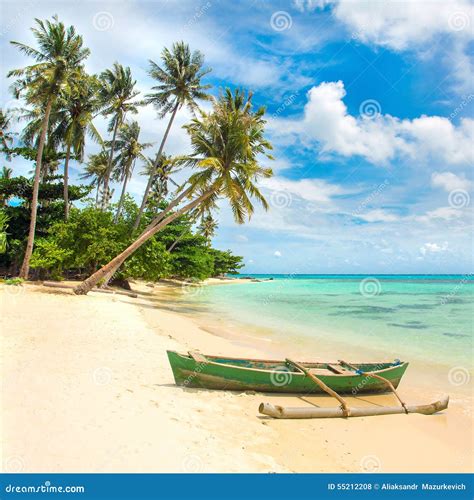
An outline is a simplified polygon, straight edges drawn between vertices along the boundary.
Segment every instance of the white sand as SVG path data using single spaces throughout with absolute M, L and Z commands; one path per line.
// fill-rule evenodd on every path
M 221 338 L 201 329 L 191 320 L 172 311 L 172 298 L 163 287 L 139 287 L 142 293 L 138 299 L 94 293 L 78 298 L 70 292 L 31 285 L 9 287 L 0 285 L 2 345 L 2 453 L 3 471 L 48 472 L 261 472 L 265 471 L 338 472 L 378 471 L 385 472 L 443 472 L 472 471 L 472 408 L 466 408 L 463 401 L 455 401 L 445 413 L 429 417 L 419 415 L 320 420 L 272 420 L 258 416 L 258 404 L 263 401 L 292 405 L 308 404 L 295 397 L 176 388 L 166 355 L 166 349 L 184 351 L 195 348 L 207 353 L 266 357 L 265 344 Z M 430 395 L 404 391 L 409 402 L 426 402 Z M 395 404 L 392 396 L 366 396 L 369 401 Z M 328 398 L 314 397 L 319 405 L 334 405 Z

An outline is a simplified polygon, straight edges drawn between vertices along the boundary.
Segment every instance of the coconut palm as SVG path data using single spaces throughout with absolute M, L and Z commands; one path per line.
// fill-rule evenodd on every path
M 201 218 L 201 222 L 198 228 L 200 232 L 206 239 L 209 247 L 211 244 L 212 238 L 215 234 L 218 225 L 209 211 Z
M 96 77 L 81 73 L 67 92 L 63 92 L 58 99 L 58 109 L 52 119 L 55 127 L 51 133 L 53 144 L 64 144 L 66 155 L 64 165 L 64 198 L 65 220 L 68 220 L 69 212 L 69 195 L 68 191 L 69 169 L 69 163 L 72 151 L 77 161 L 83 162 L 86 134 L 97 142 L 103 144 L 102 138 L 94 125 L 92 120 L 100 109 L 100 103 L 98 96 L 99 83 Z
M 0 179 L 10 179 L 12 176 L 13 172 L 12 168 L 4 166 L 3 166 L 1 170 L 0 171 Z
M 148 203 L 152 203 L 156 206 L 161 201 L 167 197 L 169 193 L 169 183 L 173 184 L 174 187 L 179 188 L 179 185 L 170 177 L 180 169 L 174 168 L 171 158 L 164 153 L 162 153 L 159 158 L 155 157 L 155 159 L 148 157 L 141 174 L 148 177 L 152 176 L 152 182 L 148 197 Z
M 87 180 L 92 179 L 91 185 L 96 187 L 96 197 L 95 202 L 96 208 L 99 203 L 99 197 L 101 189 L 101 186 L 103 186 L 107 169 L 108 161 L 108 154 L 104 149 L 102 151 L 96 154 L 89 155 L 89 160 L 87 164 L 83 173 L 79 177 L 83 180 Z
M 186 106 L 193 112 L 197 107 L 196 99 L 208 100 L 209 96 L 205 92 L 211 85 L 201 85 L 201 79 L 212 70 L 203 68 L 204 56 L 198 51 L 191 52 L 189 45 L 183 42 L 174 43 L 171 50 L 164 48 L 161 57 L 163 68 L 150 59 L 150 66 L 149 75 L 160 84 L 152 87 L 153 93 L 146 95 L 146 102 L 153 104 L 158 111 L 161 118 L 170 113 L 170 117 L 156 157 L 155 165 L 158 166 L 169 133 L 177 112 L 181 107 Z M 138 228 L 144 210 L 146 206 L 154 178 L 150 174 L 134 227 L 134 229 Z
M 0 145 L 2 149 L 5 153 L 8 159 L 10 158 L 8 151 L 9 146 L 13 141 L 13 134 L 9 130 L 11 126 L 11 118 L 10 113 L 6 110 L 0 109 Z
M 84 294 L 91 290 L 106 274 L 115 272 L 125 260 L 159 231 L 181 215 L 191 211 L 202 204 L 213 203 L 220 196 L 224 196 L 230 204 L 237 223 L 242 223 L 253 214 L 254 206 L 251 199 L 255 198 L 266 209 L 268 205 L 256 184 L 262 177 L 271 177 L 272 169 L 261 167 L 258 158 L 264 156 L 272 158 L 268 152 L 272 146 L 264 137 L 264 109 L 252 110 L 251 96 L 241 91 L 232 92 L 227 90 L 215 104 L 212 111 L 208 113 L 201 111 L 186 128 L 191 140 L 193 154 L 175 159 L 175 164 L 199 170 L 192 174 L 178 196 L 151 223 L 131 245 L 74 289 L 76 294 Z M 181 208 L 171 212 L 183 199 L 187 201 Z
M 0 179 L 11 179 L 13 172 L 12 168 L 6 167 L 4 165 L 0 171 Z M 0 204 L 4 207 L 8 205 L 8 200 L 9 202 L 10 196 L 8 195 L 0 195 Z
M 48 129 L 50 114 L 58 95 L 69 86 L 80 69 L 81 64 L 89 54 L 89 50 L 83 47 L 83 38 L 77 34 L 73 25 L 66 29 L 63 23 L 54 16 L 53 21 L 36 19 L 36 27 L 31 29 L 37 43 L 38 49 L 15 41 L 10 42 L 23 53 L 35 59 L 36 63 L 27 67 L 10 71 L 7 76 L 18 78 L 12 87 L 16 97 L 23 96 L 27 104 L 43 110 L 42 126 L 37 153 L 35 175 L 32 195 L 30 228 L 23 262 L 20 272 L 20 277 L 27 279 L 29 272 L 29 265 L 34 243 L 40 177 L 42 162 L 43 150 Z
M 139 91 L 135 90 L 136 81 L 132 77 L 130 67 L 124 67 L 115 61 L 112 69 L 108 69 L 100 75 L 101 85 L 99 92 L 100 99 L 104 106 L 103 113 L 104 116 L 111 116 L 108 127 L 108 131 L 112 133 L 106 174 L 104 180 L 104 193 L 105 197 L 109 191 L 109 182 L 113 167 L 113 158 L 118 130 L 124 122 L 127 113 L 137 114 L 138 110 L 137 107 L 143 103 L 132 100 L 139 95 Z M 107 206 L 108 198 L 103 198 L 103 208 Z
M 6 213 L 2 210 L 0 210 L 0 254 L 5 253 L 7 249 L 7 234 L 6 230 L 7 230 L 8 217 Z
M 122 208 L 126 192 L 127 184 L 132 174 L 136 160 L 140 159 L 147 162 L 147 158 L 143 155 L 143 150 L 151 146 L 151 143 L 139 143 L 140 128 L 137 121 L 133 121 L 130 123 L 126 123 L 120 128 L 115 146 L 119 152 L 116 158 L 116 165 L 114 174 L 115 180 L 123 182 L 122 189 L 114 221 L 118 221 Z

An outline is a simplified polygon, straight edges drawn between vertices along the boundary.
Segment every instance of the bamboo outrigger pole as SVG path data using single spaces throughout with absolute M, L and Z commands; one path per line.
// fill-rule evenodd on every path
M 353 365 L 342 360 L 338 360 L 339 363 L 344 365 L 365 376 L 378 379 L 384 382 L 390 389 L 394 394 L 400 403 L 406 413 L 409 414 L 405 403 L 400 397 L 392 383 L 387 379 L 377 374 L 362 371 Z
M 316 384 L 328 394 L 333 397 L 337 399 L 341 404 L 341 408 L 344 416 L 349 418 L 351 411 L 346 401 L 336 392 L 329 387 L 321 380 L 313 374 L 304 366 L 290 359 L 286 358 L 286 362 L 294 366 L 300 370 Z
M 259 410 L 260 413 L 274 418 L 285 419 L 327 418 L 346 417 L 342 408 L 287 407 L 284 407 L 267 403 L 260 403 Z M 349 417 L 357 417 L 396 414 L 405 414 L 405 409 L 400 406 L 394 407 L 351 407 Z M 445 396 L 440 400 L 430 404 L 420 405 L 406 405 L 406 413 L 418 413 L 426 415 L 430 415 L 448 408 L 449 397 Z

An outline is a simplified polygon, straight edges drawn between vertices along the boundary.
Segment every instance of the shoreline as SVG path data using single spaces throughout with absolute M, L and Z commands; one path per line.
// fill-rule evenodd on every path
M 166 355 L 166 349 L 185 351 L 197 348 L 206 353 L 265 358 L 275 346 L 237 331 L 227 339 L 203 328 L 187 314 L 179 313 L 170 286 L 157 284 L 152 288 L 140 283 L 133 283 L 139 298 L 95 293 L 79 298 L 67 290 L 49 289 L 32 283 L 13 288 L 0 285 L 2 301 L 3 471 L 12 472 L 14 467 L 24 472 L 360 472 L 472 472 L 472 436 L 472 415 L 463 414 L 462 402 L 453 401 L 447 411 L 430 417 L 419 415 L 295 421 L 273 420 L 258 415 L 258 404 L 263 401 L 292 406 L 313 404 L 333 406 L 333 401 L 325 397 L 309 397 L 310 403 L 294 396 L 208 391 L 176 387 Z M 428 402 L 429 395 L 402 383 L 402 391 L 408 402 Z M 391 395 L 378 395 L 363 398 L 377 404 L 394 403 Z M 365 404 L 360 398 L 351 398 L 350 403 Z

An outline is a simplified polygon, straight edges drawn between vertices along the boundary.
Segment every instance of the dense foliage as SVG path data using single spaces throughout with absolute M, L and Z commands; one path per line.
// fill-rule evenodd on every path
M 64 220 L 64 204 L 62 198 L 62 183 L 53 177 L 40 185 L 36 243 L 31 262 L 32 276 L 43 279 L 79 278 L 90 274 L 112 258 L 132 241 L 133 237 L 131 229 L 139 208 L 128 195 L 123 201 L 122 216 L 115 222 L 114 215 L 115 205 L 111 205 L 109 211 L 96 208 L 93 200 L 85 198 L 91 189 L 86 186 L 69 186 L 71 200 L 82 200 L 82 208 L 72 207 L 68 221 Z M 133 255 L 118 272 L 116 277 L 141 279 L 153 281 L 166 277 L 200 279 L 235 272 L 241 267 L 242 258 L 210 247 L 205 236 L 193 229 L 193 219 L 189 216 L 181 216 L 159 233 Z M 0 211 L 0 254 L 0 266 L 5 274 L 14 274 L 21 261 L 24 244 L 28 233 L 29 215 L 27 201 L 31 195 L 32 181 L 22 177 L 0 178 L 0 200 L 11 202 Z M 150 222 L 151 215 L 145 212 L 143 226 Z
M 262 159 L 271 159 L 271 145 L 265 136 L 264 107 L 254 108 L 251 91 L 226 89 L 217 99 L 207 94 L 210 85 L 202 81 L 211 69 L 204 68 L 204 55 L 180 41 L 162 50 L 160 62 L 149 61 L 149 75 L 155 84 L 143 98 L 130 69 L 117 62 L 97 75 L 89 75 L 84 64 L 90 53 L 74 26 L 66 26 L 55 16 L 50 20 L 36 19 L 32 31 L 34 46 L 17 41 L 10 42 L 33 63 L 10 71 L 7 76 L 15 79 L 11 88 L 15 97 L 20 99 L 19 120 L 26 122 L 20 134 L 11 133 L 12 115 L 10 110 L 0 110 L 0 149 L 8 160 L 18 155 L 32 163 L 33 178 L 13 177 L 11 168 L 3 167 L 0 176 L 0 269 L 25 279 L 30 276 L 47 278 L 89 277 L 74 289 L 75 293 L 86 293 L 101 282 L 104 286 L 114 278 L 139 278 L 154 280 L 164 277 L 196 279 L 236 272 L 243 266 L 241 257 L 212 248 L 211 242 L 218 226 L 213 217 L 219 197 L 227 199 L 237 223 L 241 224 L 253 215 L 255 200 L 266 209 L 268 205 L 259 188 L 259 180 L 271 176 L 272 170 L 261 164 Z M 141 107 L 152 104 L 167 124 L 157 151 L 151 154 L 144 151 L 155 144 L 142 142 L 139 123 L 131 119 Z M 164 147 L 178 111 L 184 107 L 192 111 L 193 118 L 185 127 L 191 142 L 192 154 L 173 158 L 165 154 Z M 139 167 L 148 180 L 139 206 L 127 193 L 129 183 Z M 90 186 L 73 186 L 69 181 L 71 159 L 83 165 L 78 178 L 90 182 Z M 94 122 L 100 115 L 108 121 L 107 138 L 101 136 Z M 193 170 L 189 177 L 178 185 L 172 175 L 182 169 Z M 85 158 L 87 140 L 96 142 L 99 150 Z M 111 182 L 121 183 L 117 204 L 110 203 L 116 198 Z M 199 101 L 212 101 L 212 109 L 204 111 L 199 108 Z

